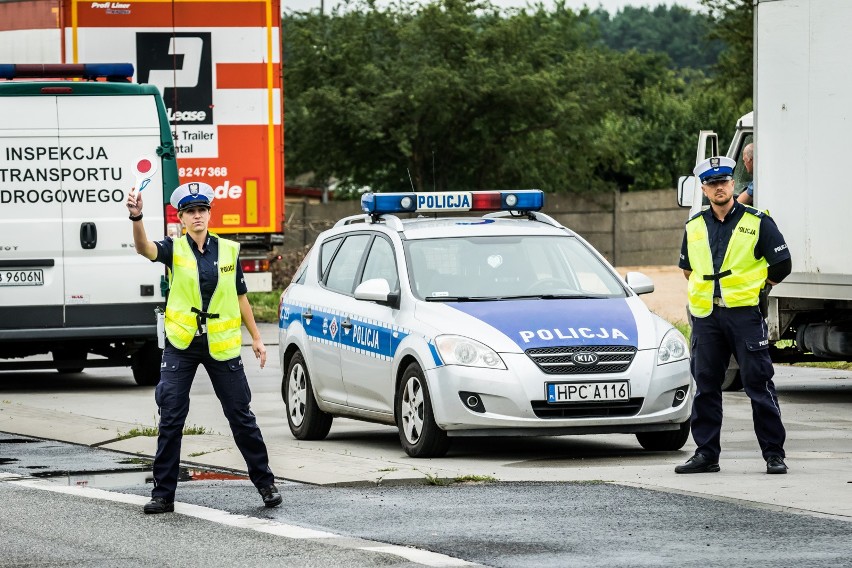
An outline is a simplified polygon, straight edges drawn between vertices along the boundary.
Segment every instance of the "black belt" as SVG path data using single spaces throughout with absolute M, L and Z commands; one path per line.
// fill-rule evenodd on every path
M 703 278 L 706 281 L 717 281 L 723 278 L 732 274 L 732 270 L 730 269 L 714 274 L 708 275 L 704 275 Z
M 210 313 L 199 310 L 198 308 L 192 307 L 191 311 L 196 314 L 197 330 L 197 335 L 206 333 L 206 326 L 205 321 L 208 319 L 214 319 L 219 318 L 219 314 Z

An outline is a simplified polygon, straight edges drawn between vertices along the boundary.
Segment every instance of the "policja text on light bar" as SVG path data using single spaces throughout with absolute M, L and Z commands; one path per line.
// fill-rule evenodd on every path
M 459 211 L 494 211 L 498 210 L 515 211 L 539 211 L 543 206 L 543 192 L 539 190 L 518 190 L 510 191 L 433 192 L 425 193 L 416 192 L 394 193 L 368 193 L 363 196 L 361 202 L 363 211 L 372 215 L 380 215 L 385 213 Z

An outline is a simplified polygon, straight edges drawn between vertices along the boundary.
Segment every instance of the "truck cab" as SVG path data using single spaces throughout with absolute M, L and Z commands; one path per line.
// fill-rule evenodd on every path
M 737 122 L 731 144 L 724 155 L 736 161 L 736 166 L 734 171 L 735 191 L 735 198 L 742 192 L 753 179 L 752 174 L 747 171 L 743 159 L 743 149 L 754 140 L 754 113 L 750 112 L 740 118 Z M 709 207 L 709 202 L 703 194 L 700 183 L 695 176 L 684 176 L 679 179 L 678 186 L 678 204 L 683 207 L 689 207 L 689 214 L 688 218 Z M 720 156 L 718 136 L 714 131 L 700 131 L 695 164 L 713 156 Z M 757 207 L 758 198 L 755 190 L 755 201 L 753 206 Z

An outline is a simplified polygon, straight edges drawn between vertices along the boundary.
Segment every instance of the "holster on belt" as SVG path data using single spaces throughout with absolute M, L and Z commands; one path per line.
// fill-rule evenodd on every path
M 206 320 L 219 318 L 219 314 L 210 313 L 202 311 L 195 307 L 191 307 L 191 311 L 196 314 L 197 329 L 196 336 L 208 333 L 207 332 Z

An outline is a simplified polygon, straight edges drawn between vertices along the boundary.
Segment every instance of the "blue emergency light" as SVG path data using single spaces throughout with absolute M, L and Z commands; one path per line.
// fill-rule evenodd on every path
M 133 76 L 134 68 L 131 63 L 93 63 L 91 64 L 0 64 L 0 79 L 45 78 L 80 78 L 90 80 L 101 78 L 124 81 Z
M 542 190 L 517 190 L 515 191 L 493 191 L 437 192 L 427 193 L 423 192 L 389 193 L 368 193 L 362 196 L 361 203 L 363 212 L 373 215 L 379 215 L 387 213 L 398 213 L 468 211 L 539 211 L 544 205 L 544 196 Z

